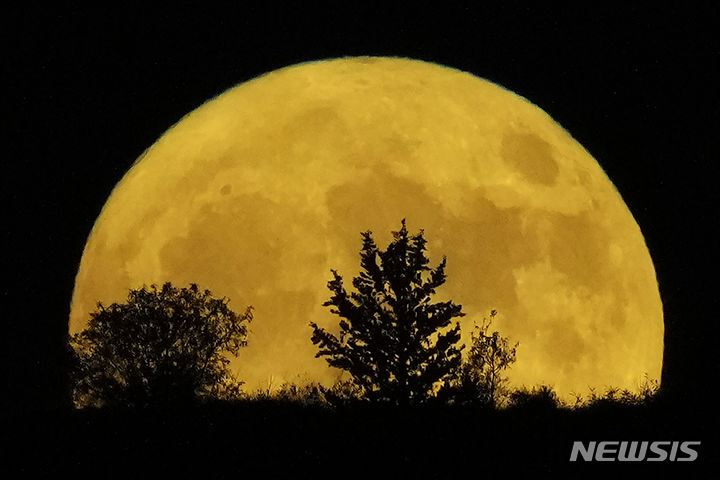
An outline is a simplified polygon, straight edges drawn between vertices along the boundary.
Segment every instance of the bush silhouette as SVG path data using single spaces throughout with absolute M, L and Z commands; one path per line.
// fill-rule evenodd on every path
M 584 399 L 579 395 L 576 396 L 576 404 L 577 408 L 601 408 L 621 406 L 649 405 L 656 401 L 659 390 L 659 381 L 650 378 L 646 373 L 643 380 L 635 391 L 609 386 L 599 394 L 594 387 L 589 389 L 589 395 Z
M 130 291 L 125 304 L 100 305 L 91 316 L 87 329 L 70 337 L 74 358 L 72 373 L 73 395 L 76 406 L 144 407 L 192 402 L 202 397 L 231 397 L 238 394 L 240 385 L 229 372 L 227 355 L 237 355 L 240 348 L 246 345 L 247 325 L 252 319 L 252 308 L 248 307 L 244 314 L 238 315 L 229 308 L 227 299 L 214 299 L 209 290 L 201 291 L 195 283 L 186 288 L 177 288 L 166 282 L 160 289 L 154 285 Z
M 507 338 L 500 335 L 498 331 L 489 332 L 492 321 L 497 314 L 497 310 L 491 310 L 489 319 L 484 319 L 482 325 L 476 325 L 471 335 L 471 345 L 466 359 L 460 367 L 457 375 L 445 383 L 438 394 L 446 401 L 452 403 L 475 403 L 484 405 L 494 408 L 501 405 L 507 393 L 506 385 L 507 379 L 502 373 L 515 362 L 518 343 L 510 346 Z
M 460 336 L 460 324 L 450 327 L 453 318 L 464 316 L 460 306 L 450 302 L 431 303 L 431 298 L 445 281 L 446 258 L 434 270 L 428 267 L 429 261 L 426 255 L 426 242 L 422 229 L 417 235 L 409 235 L 403 219 L 401 229 L 393 234 L 394 238 L 386 250 L 379 250 L 370 231 L 362 233 L 361 274 L 352 281 L 356 291 L 350 294 L 344 288 L 342 277 L 333 269 L 334 279 L 327 284 L 333 296 L 323 305 L 332 307 L 331 312 L 341 317 L 339 337 L 311 323 L 313 329 L 312 342 L 320 348 L 315 357 L 325 357 L 329 365 L 349 372 L 355 385 L 361 388 L 365 397 L 371 400 L 399 404 L 419 403 L 428 399 L 435 384 L 448 378 L 461 365 L 461 347 L 457 346 Z
M 556 409 L 562 406 L 562 404 L 553 388 L 547 385 L 540 385 L 531 389 L 523 388 L 513 391 L 510 395 L 510 408 L 519 408 L 530 411 L 547 411 Z

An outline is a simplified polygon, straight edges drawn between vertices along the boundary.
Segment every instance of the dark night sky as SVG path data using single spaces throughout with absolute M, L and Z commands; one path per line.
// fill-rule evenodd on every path
M 573 8 L 434 8 L 406 10 L 400 7 L 308 11 L 283 7 L 233 10 L 200 6 L 159 10 L 26 8 L 7 15 L 3 42 L 10 113 L 3 116 L 7 142 L 3 179 L 4 211 L 3 299 L 8 383 L 15 405 L 34 408 L 57 405 L 62 385 L 62 349 L 73 282 L 85 240 L 107 196 L 138 155 L 177 120 L 209 98 L 254 76 L 297 62 L 348 55 L 395 55 L 431 61 L 465 70 L 505 86 L 531 100 L 564 126 L 601 164 L 622 195 L 644 233 L 658 273 L 666 319 L 666 386 L 678 399 L 695 400 L 717 379 L 718 359 L 706 346 L 716 330 L 718 303 L 715 280 L 717 241 L 711 231 L 717 222 L 718 136 L 718 10 L 682 7 Z

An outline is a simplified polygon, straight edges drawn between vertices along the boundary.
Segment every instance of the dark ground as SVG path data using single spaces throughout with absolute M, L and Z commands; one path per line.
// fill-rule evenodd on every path
M 366 476 L 376 478 L 448 478 L 463 473 L 483 478 L 486 474 L 615 472 L 653 474 L 673 476 L 718 467 L 707 443 L 700 446 L 696 463 L 666 463 L 568 462 L 573 440 L 689 440 L 708 439 L 709 429 L 695 411 L 682 411 L 662 403 L 637 406 L 598 406 L 577 411 L 528 407 L 511 410 L 490 411 L 472 407 L 419 407 L 406 409 L 372 406 L 354 406 L 333 411 L 323 407 L 272 401 L 236 404 L 222 404 L 160 412 L 78 411 L 14 420 L 23 427 L 7 457 L 18 473 L 48 476 L 64 471 L 85 477 L 90 474 L 173 475 L 201 475 L 210 478 L 228 478 L 250 472 L 261 473 L 271 478 Z

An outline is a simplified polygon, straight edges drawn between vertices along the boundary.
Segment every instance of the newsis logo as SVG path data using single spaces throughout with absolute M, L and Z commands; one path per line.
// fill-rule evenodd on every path
M 638 462 L 642 461 L 657 462 L 667 461 L 690 462 L 695 461 L 698 457 L 698 448 L 701 443 L 700 441 L 594 441 L 586 442 L 574 441 L 569 461 L 574 462 L 580 459 L 587 462 L 593 461 L 602 462 Z

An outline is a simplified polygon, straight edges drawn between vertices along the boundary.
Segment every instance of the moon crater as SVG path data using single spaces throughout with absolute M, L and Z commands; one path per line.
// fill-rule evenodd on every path
M 502 142 L 502 157 L 512 168 L 516 170 L 528 181 L 548 186 L 554 185 L 560 172 L 559 167 L 554 159 L 552 146 L 540 137 L 531 133 L 519 132 L 508 132 L 503 135 Z

